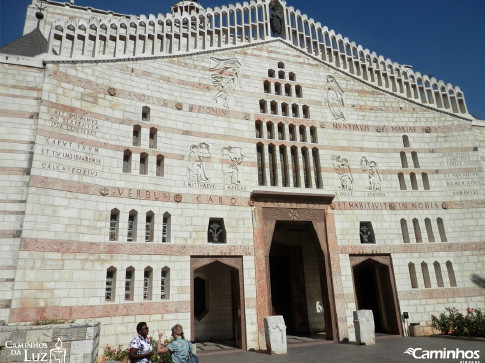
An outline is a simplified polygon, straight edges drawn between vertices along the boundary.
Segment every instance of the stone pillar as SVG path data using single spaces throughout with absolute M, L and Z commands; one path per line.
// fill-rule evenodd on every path
M 267 350 L 269 354 L 287 354 L 287 348 L 286 327 L 283 316 L 269 316 L 264 319 L 265 332 L 266 344 Z
M 359 310 L 353 312 L 354 320 L 354 324 L 356 339 L 359 344 L 370 345 L 375 345 L 375 328 L 372 310 Z

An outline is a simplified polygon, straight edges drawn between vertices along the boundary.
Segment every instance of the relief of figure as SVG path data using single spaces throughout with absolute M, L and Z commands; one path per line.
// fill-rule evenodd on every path
M 369 183 L 365 190 L 372 191 L 380 191 L 381 189 L 381 178 L 377 168 L 377 162 L 373 161 L 368 161 L 366 157 L 362 157 L 361 160 L 361 166 L 363 171 L 368 171 L 368 181 Z
M 337 120 L 341 119 L 344 121 L 346 121 L 343 111 L 344 104 L 343 95 L 344 91 L 340 86 L 335 78 L 331 75 L 327 75 L 326 79 L 327 81 L 325 88 L 325 100 L 326 104 L 334 119 Z
M 216 66 L 209 69 L 213 72 L 211 75 L 211 82 L 218 90 L 217 94 L 212 98 L 217 104 L 219 99 L 222 99 L 224 108 L 229 108 L 228 102 L 231 93 L 235 90 L 237 86 L 241 86 L 240 71 L 241 64 L 239 62 L 236 58 L 229 58 L 223 59 L 211 57 L 211 61 L 217 62 Z
M 331 156 L 333 164 L 334 169 L 338 175 L 340 180 L 340 184 L 339 189 L 344 190 L 353 190 L 353 179 L 348 161 L 346 158 L 342 158 L 339 156 L 335 156 Z
M 245 157 L 240 147 L 233 147 L 230 146 L 222 148 L 222 158 L 226 158 L 230 160 L 231 164 L 229 165 L 224 165 L 223 169 L 224 179 L 225 184 L 233 184 L 238 185 L 240 184 L 239 175 L 239 166 L 243 161 Z
M 205 182 L 208 181 L 208 178 L 205 170 L 204 159 L 207 159 L 211 157 L 209 144 L 205 143 L 201 143 L 199 144 L 194 144 L 190 146 L 190 151 L 189 156 L 190 160 L 188 170 L 189 181 Z
M 281 5 L 277 2 L 272 2 L 270 5 L 270 26 L 274 37 L 282 37 L 284 34 L 284 26 L 283 9 Z

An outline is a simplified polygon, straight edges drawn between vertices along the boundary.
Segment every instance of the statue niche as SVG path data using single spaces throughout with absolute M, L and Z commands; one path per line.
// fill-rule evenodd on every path
M 272 33 L 274 37 L 280 37 L 284 38 L 285 32 L 285 28 L 284 13 L 283 8 L 279 2 L 275 0 L 269 4 L 270 10 L 270 25 Z

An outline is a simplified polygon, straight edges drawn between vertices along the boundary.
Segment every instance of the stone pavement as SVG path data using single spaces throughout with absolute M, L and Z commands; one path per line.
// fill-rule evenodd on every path
M 365 346 L 354 343 L 342 344 L 325 341 L 317 341 L 294 344 L 289 344 L 287 355 L 269 355 L 265 353 L 225 349 L 214 351 L 199 351 L 198 355 L 200 363 L 232 363 L 236 362 L 261 363 L 279 362 L 277 363 L 294 362 L 372 362 L 379 363 L 383 362 L 424 363 L 434 362 L 439 363 L 449 362 L 460 363 L 485 363 L 485 340 L 477 341 L 456 339 L 440 337 L 413 337 L 377 336 L 375 346 Z M 464 354 L 468 351 L 478 351 L 478 353 L 467 352 L 470 354 L 479 354 L 479 358 L 469 356 L 464 359 L 423 359 L 423 356 L 428 351 L 440 351 L 446 354 L 447 351 L 456 351 L 457 349 L 465 352 L 459 354 Z M 417 349 L 415 354 L 422 359 L 417 359 L 411 355 L 404 352 L 410 348 Z

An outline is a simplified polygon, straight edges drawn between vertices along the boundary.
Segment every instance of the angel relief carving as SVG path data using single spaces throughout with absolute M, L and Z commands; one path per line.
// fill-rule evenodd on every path
M 210 76 L 212 84 L 217 88 L 218 92 L 212 98 L 214 102 L 218 103 L 222 100 L 224 108 L 230 108 L 228 103 L 232 94 L 237 87 L 242 88 L 242 81 L 240 75 L 241 63 L 235 58 L 219 58 L 211 57 L 212 61 L 217 63 L 214 67 L 210 68 L 211 74 Z
M 343 96 L 344 92 L 343 90 L 335 78 L 331 75 L 327 75 L 326 79 L 327 81 L 324 88 L 325 92 L 325 102 L 330 112 L 335 120 L 340 120 L 347 121 L 343 112 L 344 102 Z

